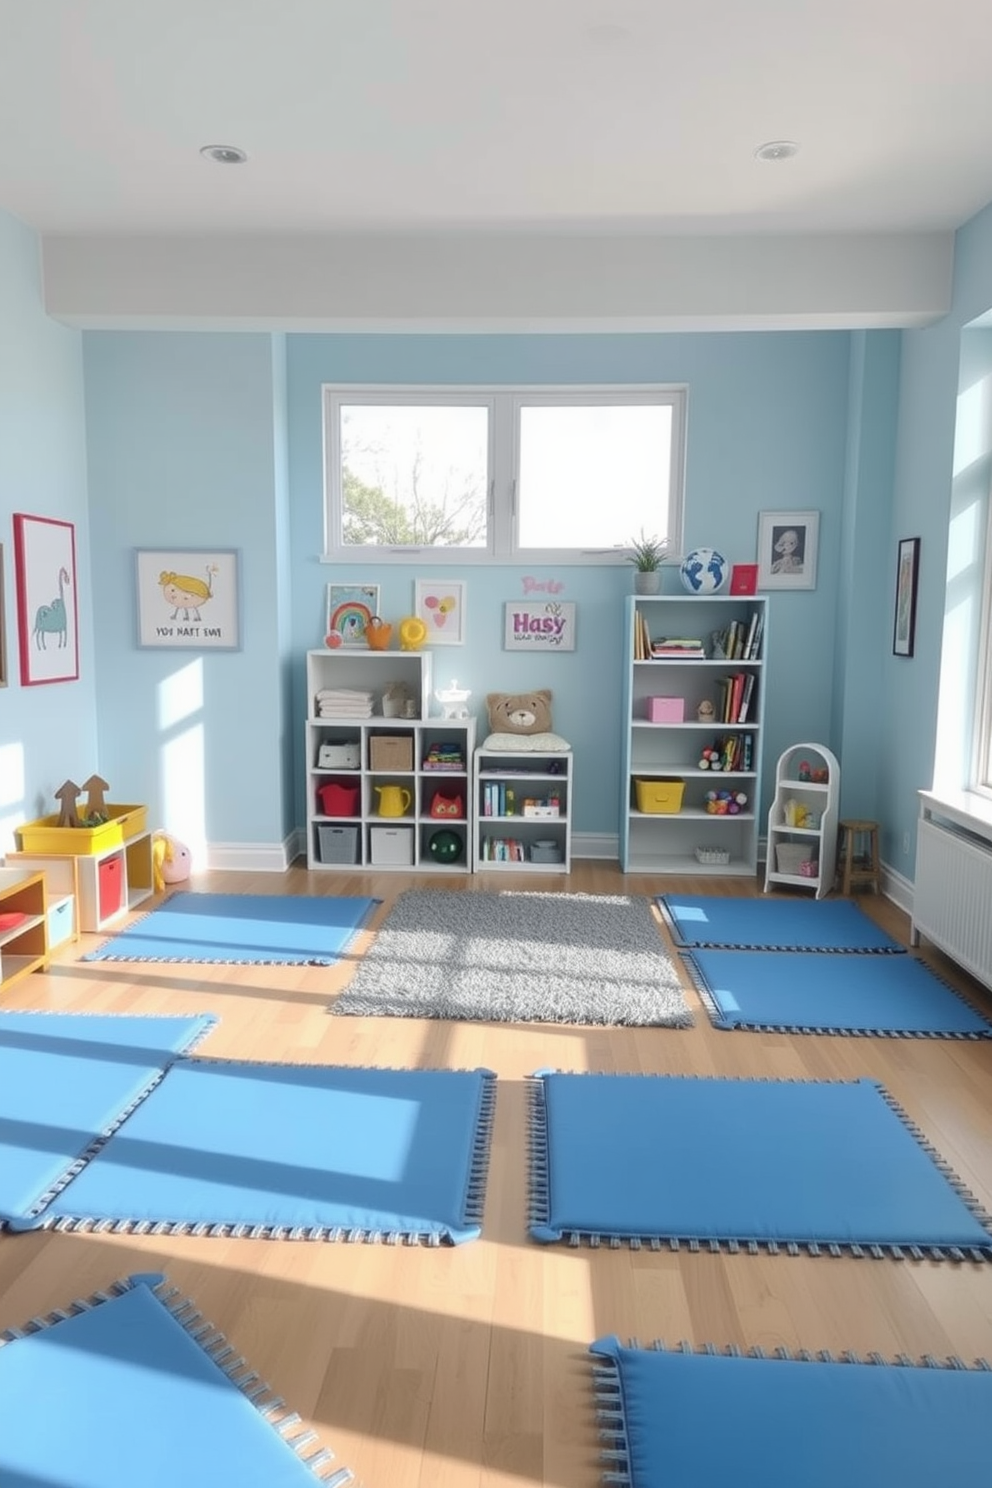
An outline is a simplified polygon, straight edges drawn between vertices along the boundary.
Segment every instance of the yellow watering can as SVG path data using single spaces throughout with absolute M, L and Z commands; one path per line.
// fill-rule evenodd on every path
M 379 795 L 378 815 L 385 817 L 400 817 L 406 814 L 412 803 L 412 795 L 410 791 L 397 785 L 374 786 Z

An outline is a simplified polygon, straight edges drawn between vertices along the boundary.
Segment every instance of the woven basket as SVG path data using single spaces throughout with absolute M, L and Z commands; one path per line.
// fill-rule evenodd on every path
M 792 876 L 801 876 L 801 864 L 812 862 L 811 848 L 803 844 L 783 843 L 776 846 L 776 863 L 778 872 Z

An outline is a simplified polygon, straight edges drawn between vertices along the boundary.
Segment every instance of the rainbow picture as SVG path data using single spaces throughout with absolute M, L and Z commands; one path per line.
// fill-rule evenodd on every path
M 327 618 L 325 636 L 337 639 L 328 643 L 344 646 L 365 645 L 368 623 L 378 613 L 379 585 L 346 585 L 328 584 L 327 589 Z

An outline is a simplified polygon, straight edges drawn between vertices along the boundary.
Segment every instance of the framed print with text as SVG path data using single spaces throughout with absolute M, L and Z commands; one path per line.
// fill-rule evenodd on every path
M 137 549 L 136 558 L 138 646 L 191 650 L 237 650 L 241 648 L 239 557 L 238 550 L 186 549 Z

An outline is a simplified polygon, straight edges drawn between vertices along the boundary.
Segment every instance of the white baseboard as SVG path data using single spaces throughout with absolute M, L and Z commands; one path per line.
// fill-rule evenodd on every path
M 572 858 L 619 861 L 619 839 L 616 834 L 602 833 L 574 833 L 571 842 L 571 854 Z
M 207 869 L 217 870 L 262 872 L 286 872 L 296 855 L 296 844 L 300 834 L 295 831 L 281 844 L 253 843 L 227 844 L 223 843 L 211 843 L 206 846 Z
M 883 894 L 887 897 L 912 918 L 914 899 L 914 883 L 882 861 L 881 866 L 881 886 Z

